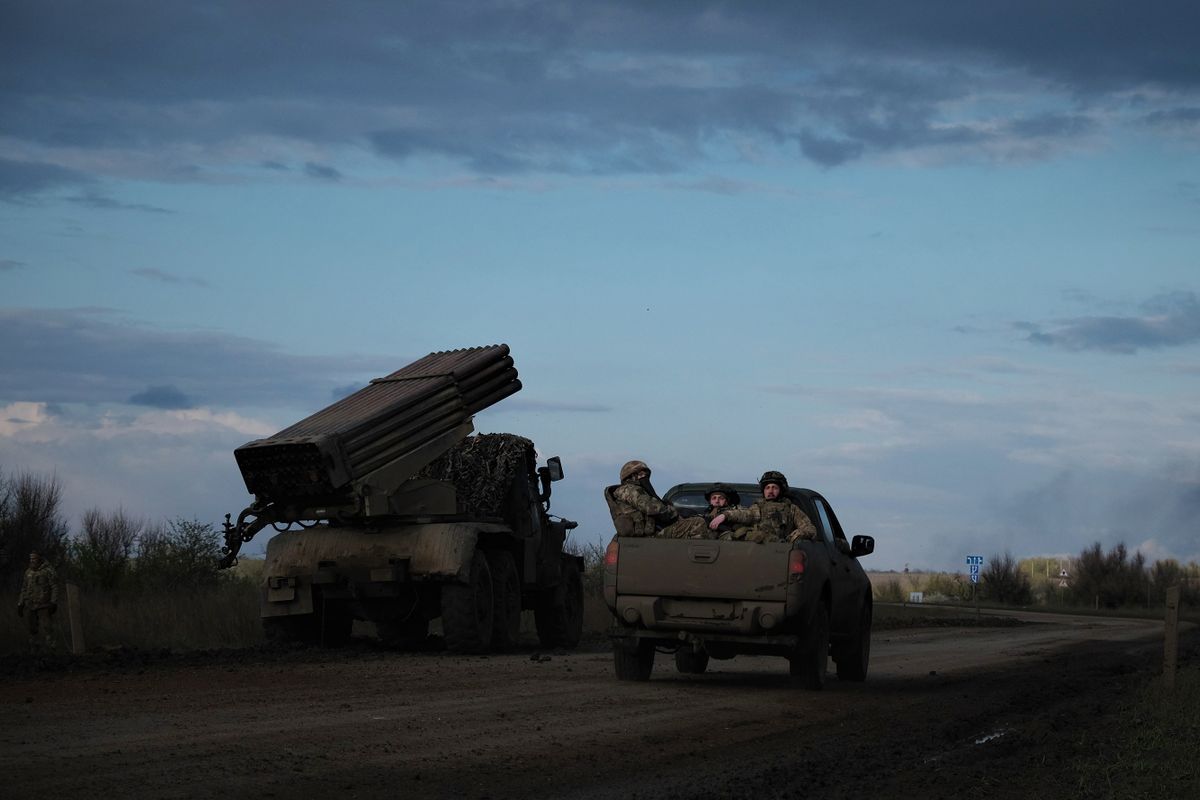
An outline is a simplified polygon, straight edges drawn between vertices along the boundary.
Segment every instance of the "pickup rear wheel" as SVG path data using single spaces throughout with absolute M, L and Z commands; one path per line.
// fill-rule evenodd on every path
M 836 659 L 836 669 L 839 680 L 856 681 L 865 681 L 869 665 L 872 618 L 872 605 L 868 602 L 864 602 L 854 644 L 847 647 Z
M 535 612 L 535 622 L 540 643 L 544 647 L 560 647 L 572 649 L 577 646 L 582 635 L 583 615 L 583 591 L 582 578 L 575 557 L 563 556 L 560 580 L 557 585 L 541 592 Z
M 618 680 L 647 681 L 652 673 L 655 656 L 655 646 L 653 642 L 646 640 L 637 640 L 636 644 L 629 646 L 615 642 L 613 646 L 615 674 Z
M 709 653 L 702 651 L 698 652 L 682 645 L 675 653 L 675 661 L 678 672 L 685 674 L 701 674 L 706 671 L 709 661 Z
M 807 634 L 797 647 L 790 659 L 790 673 L 805 689 L 818 690 L 823 688 L 828 659 L 830 623 L 829 608 L 823 601 L 816 610 Z
M 511 553 L 504 551 L 492 551 L 486 554 L 492 578 L 494 619 L 491 643 L 493 651 L 506 651 L 515 648 L 519 642 L 521 610 L 521 584 L 515 561 Z
M 493 631 L 494 617 L 492 578 L 486 557 L 480 551 L 476 551 L 472 557 L 467 584 L 452 583 L 442 586 L 441 598 L 443 630 L 446 647 L 449 651 L 459 653 L 484 653 L 490 645 Z

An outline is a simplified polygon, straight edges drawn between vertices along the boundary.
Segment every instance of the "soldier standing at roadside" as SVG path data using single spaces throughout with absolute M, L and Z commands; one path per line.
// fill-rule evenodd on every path
M 25 573 L 17 608 L 18 616 L 24 616 L 28 612 L 26 619 L 31 652 L 36 652 L 40 633 L 47 648 L 53 649 L 54 643 L 52 627 L 52 618 L 57 609 L 58 587 L 57 575 L 53 567 L 42 559 L 38 552 L 30 552 L 29 567 Z
M 786 478 L 782 473 L 772 470 L 764 473 L 758 482 L 764 496 L 747 509 L 731 509 L 712 518 L 708 526 L 716 532 L 724 524 L 753 526 L 748 530 L 739 529 L 730 534 L 723 534 L 722 538 L 743 539 L 758 543 L 777 541 L 793 542 L 799 539 L 815 540 L 818 532 L 806 513 L 792 502 L 786 495 L 788 486 Z
M 604 493 L 618 536 L 638 537 L 697 538 L 711 538 L 703 517 L 681 518 L 675 508 L 658 497 L 649 481 L 651 470 L 642 460 L 632 460 L 622 466 L 619 475 L 622 483 L 605 488 Z

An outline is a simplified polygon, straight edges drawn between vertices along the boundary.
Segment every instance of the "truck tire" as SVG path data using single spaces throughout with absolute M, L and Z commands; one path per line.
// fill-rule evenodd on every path
M 638 640 L 634 646 L 626 646 L 614 641 L 613 648 L 615 674 L 618 680 L 647 681 L 652 673 L 656 650 L 653 642 L 646 640 Z
M 472 557 L 467 584 L 454 583 L 443 585 L 441 592 L 441 607 L 444 638 L 447 650 L 457 653 L 479 653 L 487 651 L 491 643 L 494 619 L 492 580 L 486 557 L 477 550 Z
M 855 640 L 852 645 L 848 645 L 836 659 L 836 670 L 839 680 L 865 682 L 869 665 L 872 618 L 872 607 L 870 602 L 864 601 Z
M 804 689 L 819 690 L 823 688 L 828 659 L 830 624 L 829 607 L 822 601 L 816 610 L 811 624 L 807 633 L 797 647 L 790 659 L 790 673 Z
M 710 657 L 708 653 L 703 651 L 698 652 L 686 646 L 681 646 L 675 653 L 675 660 L 677 671 L 684 674 L 702 674 L 706 671 Z
M 559 584 L 540 593 L 539 601 L 535 611 L 535 622 L 540 643 L 544 647 L 558 647 L 573 649 L 578 645 L 582 633 L 583 615 L 583 592 L 582 579 L 577 562 L 573 557 L 563 556 L 561 579 Z
M 506 551 L 492 551 L 486 554 L 492 578 L 494 619 L 491 642 L 492 650 L 501 652 L 514 649 L 519 644 L 521 612 L 521 584 L 515 561 L 512 554 Z

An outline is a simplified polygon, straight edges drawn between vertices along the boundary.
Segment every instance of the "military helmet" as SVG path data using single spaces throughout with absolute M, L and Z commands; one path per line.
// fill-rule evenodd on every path
M 788 483 L 786 478 L 781 472 L 774 470 L 770 470 L 763 473 L 758 482 L 760 489 L 764 488 L 769 483 L 774 483 L 780 486 L 781 493 L 785 493 L 788 488 Z
M 632 460 L 625 463 L 621 468 L 619 473 L 621 482 L 625 481 L 632 475 L 643 470 L 649 476 L 651 471 L 645 462 L 638 460 Z

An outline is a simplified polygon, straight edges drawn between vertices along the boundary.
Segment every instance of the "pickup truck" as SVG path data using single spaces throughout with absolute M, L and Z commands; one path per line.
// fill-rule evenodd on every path
M 678 672 L 697 674 L 706 671 L 710 658 L 728 659 L 740 654 L 782 655 L 789 660 L 791 676 L 807 689 L 822 689 L 830 655 L 834 659 L 839 680 L 864 681 L 868 670 L 872 616 L 872 585 L 857 559 L 874 551 L 874 538 L 860 535 L 848 541 L 830 504 L 817 491 L 789 487 L 786 494 L 808 514 L 819 534 L 815 541 L 757 543 L 722 540 L 615 537 L 607 547 L 604 562 L 604 597 L 615 619 L 611 633 L 617 679 L 648 681 L 657 652 L 673 652 Z M 705 492 L 717 483 L 687 483 L 673 487 L 662 497 L 685 515 L 705 512 Z M 756 484 L 731 483 L 746 507 L 762 495 Z

